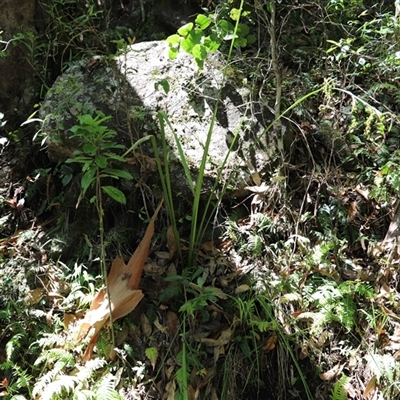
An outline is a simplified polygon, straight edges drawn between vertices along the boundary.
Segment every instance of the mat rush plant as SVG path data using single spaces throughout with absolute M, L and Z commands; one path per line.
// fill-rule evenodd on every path
M 165 138 L 165 129 L 170 129 L 174 137 L 181 163 L 194 198 L 191 219 L 191 231 L 187 258 L 181 258 L 185 266 L 181 276 L 168 276 L 167 281 L 174 283 L 173 290 L 169 295 L 184 294 L 185 300 L 179 311 L 182 317 L 181 334 L 184 339 L 179 356 L 179 368 L 176 373 L 179 399 L 189 399 L 189 382 L 193 371 L 199 369 L 199 346 L 187 339 L 190 328 L 200 321 L 207 319 L 210 315 L 203 309 L 226 299 L 219 296 L 224 293 L 213 288 L 207 288 L 201 275 L 203 270 L 196 264 L 196 252 L 201 241 L 206 227 L 211 221 L 211 216 L 219 206 L 229 180 L 217 197 L 217 201 L 212 200 L 216 193 L 217 186 L 215 186 L 207 201 L 201 217 L 199 213 L 200 197 L 209 147 L 218 108 L 221 102 L 218 97 L 204 147 L 204 154 L 199 169 L 197 181 L 193 184 L 192 176 L 180 142 L 166 114 L 162 112 L 158 113 L 163 152 L 163 163 L 153 139 L 152 140 L 169 217 L 178 247 L 180 246 L 177 223 L 178 219 L 175 214 L 174 199 L 170 183 L 168 149 Z M 167 39 L 170 48 L 169 52 L 170 58 L 174 59 L 181 48 L 192 55 L 201 71 L 208 53 L 216 51 L 224 40 L 231 40 L 228 61 L 235 46 L 245 46 L 253 40 L 248 26 L 240 23 L 244 1 L 242 1 L 237 13 L 232 13 L 234 24 L 223 19 L 217 22 L 203 15 L 199 15 L 194 22 L 187 24 Z M 276 322 L 270 305 L 257 297 L 258 305 L 266 311 L 260 316 L 255 316 L 253 312 L 241 312 L 241 325 L 251 328 L 251 334 L 245 333 L 241 335 L 235 323 L 226 333 L 228 342 L 232 343 L 228 357 L 223 362 L 224 375 L 222 399 L 229 398 L 232 389 L 227 386 L 231 379 L 229 362 L 239 354 L 246 357 L 252 364 L 255 356 L 258 361 L 259 350 L 257 338 L 269 327 L 274 326 L 278 332 L 284 347 L 295 365 L 308 399 L 313 399 L 310 390 L 284 331 Z M 263 237 L 276 234 L 274 225 L 268 217 L 259 215 L 261 224 L 245 238 L 246 242 L 240 250 L 244 253 L 255 251 L 254 257 L 263 253 L 262 247 L 266 243 Z M 300 99 L 282 114 L 277 119 L 309 97 L 325 90 L 326 84 Z M 253 309 L 255 300 L 250 299 L 236 305 L 241 310 Z M 260 361 L 253 365 L 255 377 L 260 373 Z M 217 182 L 225 166 L 227 157 L 218 170 Z M 273 122 L 266 128 L 265 134 L 274 126 Z M 231 149 L 233 149 L 238 136 L 235 136 Z M 208 36 L 205 32 L 206 28 L 212 30 Z M 273 322 L 265 323 L 265 318 Z M 231 233 L 237 230 L 232 226 Z

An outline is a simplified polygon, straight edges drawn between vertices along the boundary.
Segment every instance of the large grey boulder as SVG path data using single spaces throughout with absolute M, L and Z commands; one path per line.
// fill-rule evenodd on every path
M 251 183 L 251 174 L 256 171 L 260 173 L 269 165 L 273 148 L 268 149 L 268 133 L 264 130 L 271 122 L 271 114 L 251 102 L 251 91 L 245 84 L 245 76 L 227 64 L 223 56 L 218 53 L 209 56 L 205 63 L 204 70 L 200 72 L 192 57 L 182 51 L 175 60 L 168 59 L 168 45 L 162 41 L 138 43 L 130 46 L 124 54 L 111 61 L 100 59 L 75 64 L 58 79 L 50 90 L 40 110 L 41 117 L 45 120 L 43 131 L 47 134 L 48 152 L 53 159 L 62 160 L 72 155 L 73 150 L 79 147 L 80 142 L 71 138 L 71 126 L 75 125 L 80 114 L 93 113 L 97 110 L 113 117 L 108 126 L 118 132 L 118 141 L 128 146 L 143 136 L 152 134 L 161 149 L 161 139 L 157 112 L 162 111 L 166 114 L 181 144 L 187 161 L 195 178 L 203 156 L 207 135 L 211 134 L 211 143 L 207 157 L 204 191 L 213 184 L 221 167 L 227 159 L 218 183 L 222 185 L 234 174 L 233 187 L 243 187 Z M 173 132 L 167 127 L 165 132 L 172 164 L 172 182 L 176 191 L 187 192 L 188 187 L 179 158 L 178 150 Z M 148 143 L 137 150 L 153 158 L 152 148 Z M 160 82 L 166 81 L 170 87 L 167 94 Z M 214 110 L 216 113 L 215 124 L 211 127 Z M 238 138 L 232 147 L 234 137 Z

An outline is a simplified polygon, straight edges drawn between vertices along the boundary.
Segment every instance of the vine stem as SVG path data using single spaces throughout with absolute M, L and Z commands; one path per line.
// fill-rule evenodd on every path
M 270 37 L 271 57 L 273 70 L 275 75 L 276 83 L 275 99 L 274 112 L 275 115 L 274 126 L 275 135 L 277 135 L 277 140 L 278 148 L 282 153 L 284 149 L 283 135 L 284 135 L 281 119 L 280 121 L 281 109 L 282 85 L 282 72 L 281 67 L 279 61 L 279 53 L 276 35 L 277 28 L 276 27 L 276 2 L 275 0 L 270 3 L 270 18 L 269 31 Z

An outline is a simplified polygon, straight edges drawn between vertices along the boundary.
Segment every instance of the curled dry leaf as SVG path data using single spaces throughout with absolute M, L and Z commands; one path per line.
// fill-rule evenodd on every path
M 173 400 L 175 399 L 175 395 L 176 385 L 175 380 L 171 380 L 173 381 L 168 382 L 165 388 L 165 394 L 167 395 L 166 400 Z M 165 397 L 164 395 L 163 400 Z
M 344 365 L 338 364 L 329 370 L 325 372 L 320 374 L 319 377 L 320 379 L 325 381 L 329 381 L 333 379 L 339 375 L 343 369 Z
M 169 310 L 168 312 L 167 310 L 166 323 L 166 328 L 169 334 L 170 334 L 173 336 L 175 336 L 177 334 L 180 324 L 178 316 L 173 312 Z
M 84 363 L 92 358 L 93 349 L 101 329 L 112 321 L 119 319 L 134 310 L 143 297 L 143 293 L 138 288 L 144 265 L 146 261 L 154 231 L 154 223 L 163 202 L 161 202 L 150 221 L 145 234 L 142 240 L 126 266 L 124 262 L 121 258 L 117 257 L 112 266 L 107 280 L 109 299 L 106 288 L 101 289 L 93 301 L 91 307 L 82 321 L 78 335 L 78 342 L 82 341 L 88 334 L 91 329 L 94 328 L 94 334 L 90 341 L 83 358 Z
M 171 259 L 176 255 L 177 251 L 177 247 L 176 240 L 173 230 L 172 226 L 169 226 L 167 230 L 167 242 L 169 253 L 169 259 Z
M 266 343 L 262 349 L 265 351 L 269 351 L 273 350 L 276 346 L 276 344 L 278 340 L 278 336 L 274 334 L 273 335 L 269 337 Z

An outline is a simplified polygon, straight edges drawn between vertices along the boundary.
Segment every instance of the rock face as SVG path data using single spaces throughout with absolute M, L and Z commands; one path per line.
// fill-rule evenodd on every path
M 137 43 L 129 47 L 126 53 L 111 62 L 102 59 L 83 62 L 74 65 L 56 81 L 43 103 L 40 113 L 45 122 L 42 130 L 48 135 L 48 152 L 53 159 L 62 160 L 71 155 L 73 150 L 79 147 L 80 142 L 72 139 L 70 128 L 77 123 L 77 116 L 88 113 L 93 114 L 98 110 L 113 117 L 108 126 L 118 132 L 117 140 L 128 146 L 143 136 L 153 134 L 161 150 L 161 136 L 158 111 L 165 113 L 174 133 L 166 123 L 165 135 L 172 167 L 172 182 L 176 191 L 187 192 L 188 187 L 181 163 L 177 143 L 178 139 L 195 180 L 204 152 L 204 147 L 207 137 L 212 135 L 207 157 L 205 190 L 217 179 L 221 186 L 233 177 L 235 188 L 251 183 L 251 174 L 255 171 L 261 173 L 269 163 L 270 158 L 266 128 L 271 122 L 271 114 L 251 103 L 251 92 L 244 84 L 239 72 L 228 65 L 220 53 L 214 54 L 208 58 L 201 74 L 191 56 L 181 52 L 176 60 L 168 60 L 168 45 L 162 41 Z M 150 157 L 154 156 L 151 146 L 146 144 L 136 151 Z M 223 165 L 222 174 L 218 173 Z M 212 125 L 214 113 L 216 119 Z

